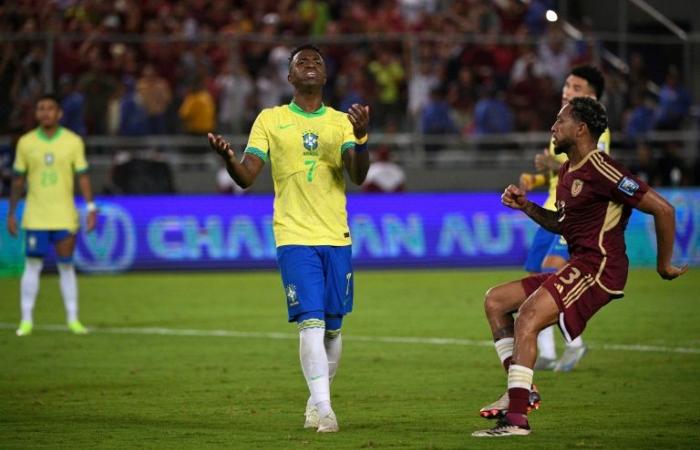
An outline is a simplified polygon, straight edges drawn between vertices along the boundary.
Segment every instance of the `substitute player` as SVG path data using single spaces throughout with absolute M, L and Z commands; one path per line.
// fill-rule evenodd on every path
M 509 403 L 507 411 L 494 428 L 472 433 L 477 437 L 493 437 L 530 434 L 527 412 L 537 348 L 537 334 L 546 327 L 557 323 L 568 342 L 582 333 L 589 319 L 611 300 L 622 297 L 628 271 L 624 232 L 633 207 L 654 216 L 657 244 L 657 271 L 663 279 L 671 280 L 687 272 L 687 267 L 675 267 L 671 262 L 675 236 L 675 209 L 655 191 L 597 148 L 598 139 L 607 127 L 607 117 L 604 107 L 592 98 L 576 97 L 562 108 L 552 129 L 556 153 L 566 153 L 569 160 L 560 168 L 555 211 L 550 211 L 527 200 L 524 190 L 509 185 L 502 196 L 502 203 L 511 208 L 521 210 L 547 230 L 564 236 L 571 251 L 571 257 L 567 264 L 555 274 L 539 274 L 491 288 L 486 294 L 485 309 L 499 357 L 508 371 L 508 387 Z
M 31 334 L 33 326 L 33 310 L 39 288 L 39 281 L 44 259 L 51 243 L 55 248 L 61 288 L 69 330 L 76 334 L 86 334 L 87 330 L 78 319 L 78 293 L 75 269 L 73 263 L 73 253 L 76 241 L 76 233 L 79 227 L 79 218 L 74 201 L 74 175 L 78 175 L 79 186 L 87 205 L 87 230 L 91 232 L 96 222 L 96 207 L 93 201 L 83 141 L 78 135 L 59 125 L 62 114 L 59 100 L 52 95 L 44 95 L 37 101 L 36 110 L 37 128 L 23 135 L 18 142 L 7 222 L 8 230 L 13 237 L 19 235 L 15 209 L 28 181 L 27 198 L 22 221 L 26 239 L 26 256 L 25 267 L 21 280 L 21 321 L 16 333 L 19 337 Z
M 288 310 L 288 321 L 297 323 L 300 335 L 300 360 L 310 393 L 305 414 L 305 428 L 315 428 L 319 432 L 336 432 L 339 428 L 330 400 L 330 382 L 336 373 L 341 353 L 341 328 L 343 317 L 352 310 L 354 283 L 351 261 L 351 240 L 347 219 L 343 168 L 355 184 L 362 185 L 369 167 L 367 145 L 368 107 L 354 104 L 346 114 L 324 105 L 322 101 L 322 90 L 326 80 L 325 62 L 318 48 L 307 44 L 294 50 L 290 54 L 288 80 L 294 88 L 293 101 L 289 104 L 263 110 L 256 119 L 250 133 L 248 144 L 239 163 L 230 144 L 218 135 L 209 134 L 209 144 L 224 159 L 229 174 L 243 189 L 252 185 L 266 161 L 270 161 L 275 192 L 273 226 L 277 249 L 277 254 Z
M 564 266 L 569 257 L 567 245 L 564 239 L 542 227 L 539 227 L 526 261 L 525 268 L 528 273 L 555 272 Z M 548 210 L 555 211 L 556 190 L 559 168 L 567 159 L 565 154 L 555 154 L 555 145 L 551 139 L 549 147 L 535 157 L 535 164 L 538 174 L 523 173 L 520 178 L 520 186 L 525 192 L 548 183 L 549 193 L 543 207 Z M 588 349 L 580 336 L 568 343 L 562 357 L 557 360 L 553 326 L 541 331 L 538 340 L 539 357 L 535 366 L 539 370 L 570 371 L 577 365 Z M 603 97 L 605 82 L 602 72 L 592 66 L 586 65 L 572 69 L 566 80 L 562 90 L 561 107 L 576 97 L 588 97 L 597 100 Z M 611 137 L 610 130 L 606 129 L 599 138 L 596 148 L 609 154 Z

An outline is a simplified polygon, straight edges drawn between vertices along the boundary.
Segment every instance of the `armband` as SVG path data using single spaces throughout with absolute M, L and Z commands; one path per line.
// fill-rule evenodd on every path
M 366 135 L 359 139 L 356 139 L 355 143 L 360 145 L 365 144 L 368 140 L 368 134 L 364 134 Z
M 88 202 L 86 205 L 86 210 L 90 213 L 95 212 L 97 211 L 97 207 L 95 203 L 93 202 Z

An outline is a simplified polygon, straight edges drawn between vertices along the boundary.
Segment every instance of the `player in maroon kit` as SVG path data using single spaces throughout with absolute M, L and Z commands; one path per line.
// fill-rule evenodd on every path
M 554 274 L 539 274 L 494 287 L 486 293 L 485 310 L 493 335 L 497 352 L 508 373 L 509 406 L 503 412 L 494 428 L 473 432 L 475 437 L 492 437 L 530 434 L 527 416 L 529 397 L 537 351 L 537 336 L 540 330 L 557 322 L 568 342 L 582 333 L 588 320 L 610 300 L 622 297 L 628 271 L 628 259 L 625 252 L 624 232 L 633 207 L 654 216 L 657 241 L 657 270 L 662 279 L 671 280 L 687 272 L 687 266 L 677 267 L 671 263 L 675 231 L 675 209 L 654 190 L 596 147 L 599 136 L 607 128 L 607 117 L 604 107 L 594 99 L 579 97 L 572 100 L 560 110 L 552 129 L 555 153 L 566 153 L 569 159 L 560 167 L 557 191 L 557 211 L 549 211 L 528 200 L 524 192 L 514 185 L 508 186 L 501 198 L 504 205 L 524 212 L 537 223 L 552 232 L 563 235 L 568 243 L 571 257 L 566 266 Z M 512 315 L 518 312 L 517 321 Z

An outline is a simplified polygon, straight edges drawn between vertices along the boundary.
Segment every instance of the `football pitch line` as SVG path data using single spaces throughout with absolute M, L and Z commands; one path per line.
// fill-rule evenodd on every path
M 298 340 L 298 334 L 292 333 L 266 332 L 251 332 L 228 330 L 209 330 L 183 329 L 156 327 L 88 327 L 90 333 L 101 334 L 142 335 L 175 336 L 216 337 L 253 339 Z M 493 347 L 493 341 L 449 338 L 425 337 L 405 337 L 343 335 L 343 340 L 356 342 L 431 345 L 446 345 L 480 347 Z M 598 344 L 587 342 L 590 349 L 630 352 L 648 352 L 663 353 L 700 354 L 700 348 L 692 347 L 675 347 L 639 344 Z M 57 332 L 67 332 L 66 325 L 51 324 L 49 325 L 35 325 L 34 330 Z M 15 329 L 17 324 L 5 323 L 0 323 L 0 329 Z

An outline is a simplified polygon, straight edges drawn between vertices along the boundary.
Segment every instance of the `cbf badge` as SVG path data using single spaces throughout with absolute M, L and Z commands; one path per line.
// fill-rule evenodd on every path
M 54 163 L 54 155 L 51 153 L 46 153 L 44 158 L 45 162 L 45 165 L 50 166 Z
M 298 305 L 299 303 L 297 297 L 296 286 L 293 284 L 288 284 L 285 289 L 287 298 L 288 306 L 292 307 Z
M 316 150 L 318 146 L 318 135 L 310 131 L 308 131 L 303 134 L 303 144 L 306 149 L 310 151 Z
M 579 179 L 575 179 L 572 184 L 571 191 L 571 195 L 574 197 L 578 196 L 581 192 L 583 187 L 583 181 Z

